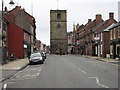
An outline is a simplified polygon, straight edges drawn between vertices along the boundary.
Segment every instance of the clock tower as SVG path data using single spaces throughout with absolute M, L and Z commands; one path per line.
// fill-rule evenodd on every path
M 67 54 L 68 43 L 67 40 L 67 14 L 66 10 L 51 10 L 50 13 L 50 45 L 51 49 L 50 50 L 51 54 L 61 54 L 59 55 L 63 54 L 61 55 Z

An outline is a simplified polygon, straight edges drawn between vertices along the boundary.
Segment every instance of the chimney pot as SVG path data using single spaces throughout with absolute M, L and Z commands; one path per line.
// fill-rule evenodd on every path
M 8 11 L 6 5 L 4 11 L 7 12 Z
M 96 20 L 102 19 L 102 18 L 101 14 L 97 14 L 96 16 Z
M 92 21 L 91 19 L 88 19 L 88 23 Z
M 109 14 L 109 19 L 114 19 L 114 14 L 115 13 L 111 12 Z

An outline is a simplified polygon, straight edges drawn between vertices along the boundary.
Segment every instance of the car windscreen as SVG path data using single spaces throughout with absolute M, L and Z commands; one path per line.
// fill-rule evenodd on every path
M 33 55 L 32 53 L 31 58 L 36 57 L 40 57 L 42 56 L 38 53 L 34 54 Z

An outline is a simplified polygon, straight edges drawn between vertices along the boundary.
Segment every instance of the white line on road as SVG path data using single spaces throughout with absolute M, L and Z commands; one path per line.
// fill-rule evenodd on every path
M 105 88 L 110 88 L 104 85 L 100 84 L 98 77 L 90 77 L 88 78 L 92 78 L 96 79 L 96 83 L 100 86 L 104 87 Z
M 67 62 L 72 65 L 72 66 L 76 68 L 81 72 L 85 74 L 87 73 L 83 70 L 79 68 L 74 64 L 66 60 L 66 62 Z
M 6 90 L 7 86 L 7 84 L 4 84 L 3 89 L 4 90 Z
M 78 69 L 78 70 L 85 74 L 87 73 L 79 68 Z

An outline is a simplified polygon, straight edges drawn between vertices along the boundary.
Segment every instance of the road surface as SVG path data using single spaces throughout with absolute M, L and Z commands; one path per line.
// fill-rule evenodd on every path
M 118 67 L 109 63 L 102 62 L 94 59 L 86 58 L 80 56 L 70 55 L 58 56 L 60 55 L 49 55 L 44 63 L 44 64 L 29 65 L 24 69 L 15 74 L 15 75 L 8 80 L 3 83 L 3 87 L 6 88 L 118 88 Z

